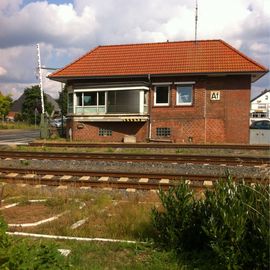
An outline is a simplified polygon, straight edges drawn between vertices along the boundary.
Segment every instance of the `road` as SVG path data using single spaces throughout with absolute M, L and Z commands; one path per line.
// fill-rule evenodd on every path
M 39 138 L 40 133 L 39 129 L 35 130 L 20 130 L 18 129 L 14 130 L 8 129 L 10 130 L 0 130 L 0 143 L 1 145 L 6 144 L 26 144 L 34 140 L 35 139 Z

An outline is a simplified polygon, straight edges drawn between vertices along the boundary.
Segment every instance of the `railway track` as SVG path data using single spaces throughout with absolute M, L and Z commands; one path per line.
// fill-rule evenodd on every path
M 34 152 L 12 151 L 0 151 L 0 159 L 37 159 L 44 160 L 42 159 L 59 160 L 91 160 L 114 161 L 119 161 L 142 162 L 166 162 L 175 163 L 212 164 L 240 165 L 253 166 L 265 164 L 270 165 L 270 159 L 266 157 L 233 156 L 222 156 L 196 155 L 154 154 L 136 154 L 114 153 L 73 153 L 51 152 Z
M 28 146 L 40 146 L 53 147 L 57 147 L 92 148 L 104 148 L 102 147 L 111 148 L 163 148 L 180 149 L 184 148 L 207 149 L 231 149 L 254 150 L 270 150 L 270 145 L 256 145 L 234 144 L 184 144 L 166 143 L 162 142 L 158 143 L 138 143 L 134 144 L 122 143 L 70 143 L 72 142 L 64 143 L 57 143 L 51 142 L 53 143 L 43 142 L 31 142 Z
M 43 185 L 50 186 L 67 187 L 69 186 L 83 188 L 95 188 L 118 189 L 125 189 L 130 191 L 141 190 L 156 190 L 160 188 L 165 189 L 175 185 L 181 181 L 187 181 L 192 187 L 201 188 L 211 187 L 215 181 L 228 178 L 226 175 L 217 176 L 215 175 L 201 175 L 171 174 L 141 173 L 117 172 L 106 172 L 102 171 L 98 172 L 88 171 L 60 170 L 29 169 L 2 167 L 0 169 L 0 178 L 2 182 L 10 183 L 14 184 L 15 183 L 43 186 Z M 268 180 L 257 178 L 246 177 L 239 179 L 234 177 L 235 181 L 244 180 L 245 182 L 254 183 L 258 182 L 267 184 Z

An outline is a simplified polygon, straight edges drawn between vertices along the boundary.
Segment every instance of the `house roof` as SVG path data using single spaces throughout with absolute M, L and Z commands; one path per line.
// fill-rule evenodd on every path
M 23 93 L 18 99 L 14 101 L 11 107 L 11 111 L 12 111 L 16 113 L 20 113 L 22 112 L 22 108 L 25 98 L 25 93 Z M 46 95 L 47 100 L 53 107 L 54 111 L 60 111 L 60 108 L 58 103 L 48 94 L 44 93 L 45 97 Z
M 111 77 L 118 76 L 136 76 L 149 74 L 154 75 L 182 74 L 185 75 L 193 74 L 230 73 L 243 73 L 254 74 L 259 77 L 268 72 L 267 68 L 254 61 L 222 40 L 204 40 L 202 41 L 192 41 L 172 42 L 154 43 L 115 45 L 99 46 L 87 53 L 70 64 L 48 76 L 50 78 L 55 80 L 64 81 L 71 78 Z
M 266 94 L 270 92 L 270 89 L 266 89 L 263 91 L 257 96 L 250 100 L 252 101 L 249 102 L 252 102 L 256 100 Z

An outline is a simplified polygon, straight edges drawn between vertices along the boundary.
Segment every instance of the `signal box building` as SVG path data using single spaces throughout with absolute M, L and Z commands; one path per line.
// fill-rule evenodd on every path
M 68 90 L 68 127 L 73 140 L 85 140 L 95 142 L 121 142 L 131 137 L 138 142 L 155 141 L 169 141 L 179 143 L 249 143 L 249 135 L 250 91 L 251 84 L 268 72 L 266 68 L 221 40 L 206 40 L 204 41 L 193 41 L 99 46 L 63 68 L 50 75 L 49 78 L 67 84 Z

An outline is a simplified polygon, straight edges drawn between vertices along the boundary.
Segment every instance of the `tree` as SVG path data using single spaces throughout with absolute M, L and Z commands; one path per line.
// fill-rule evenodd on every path
M 59 91 L 59 99 L 57 101 L 60 106 L 62 114 L 62 115 L 66 115 L 67 113 L 67 97 L 68 95 L 67 86 L 66 84 L 60 93 Z
M 36 122 L 39 123 L 40 121 L 40 115 L 42 112 L 41 99 L 40 92 L 40 88 L 38 85 L 34 85 L 36 86 L 29 87 L 24 90 L 25 99 L 22 105 L 22 115 L 23 119 L 27 121 L 31 124 L 35 124 L 35 115 L 36 117 Z M 44 104 L 45 110 L 49 115 L 53 111 L 53 107 L 52 104 L 48 102 L 46 97 L 44 94 Z
M 0 117 L 3 119 L 7 116 L 10 110 L 12 102 L 12 99 L 10 95 L 4 96 L 1 92 L 0 90 Z

